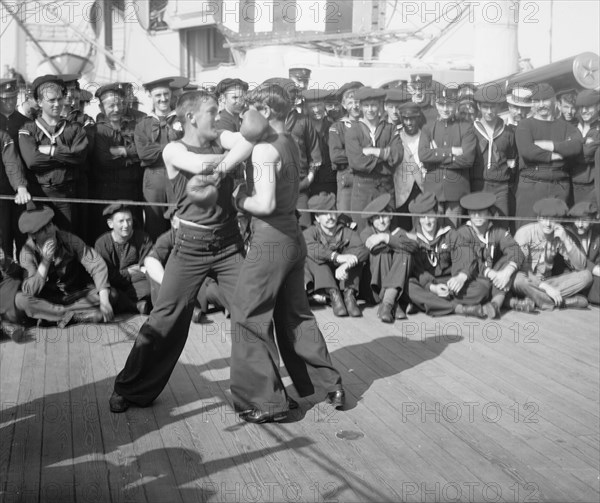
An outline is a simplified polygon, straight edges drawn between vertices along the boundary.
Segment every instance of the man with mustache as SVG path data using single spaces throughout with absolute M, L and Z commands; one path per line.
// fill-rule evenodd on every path
M 508 116 L 506 120 L 507 127 L 514 132 L 522 119 L 526 118 L 530 115 L 531 107 L 531 100 L 532 92 L 529 88 L 516 85 L 513 88 L 508 90 L 506 100 L 508 104 Z
M 520 158 L 518 187 L 516 194 L 516 215 L 520 217 L 535 217 L 533 206 L 539 200 L 551 197 L 557 198 L 566 203 L 570 193 L 570 174 L 569 161 L 579 155 L 582 150 L 581 136 L 575 127 L 563 120 L 555 120 L 555 91 L 548 83 L 541 83 L 534 88 L 532 98 L 532 117 L 521 120 L 516 131 L 516 142 Z
M 407 90 L 411 95 L 413 103 L 417 104 L 421 110 L 421 122 L 418 127 L 422 128 L 425 124 L 431 124 L 437 119 L 437 112 L 436 107 L 432 105 L 432 91 L 431 89 L 433 82 L 431 74 L 414 74 L 410 76 L 410 81 L 407 86 Z
M 170 142 L 180 139 L 182 134 L 175 111 L 171 107 L 172 82 L 175 78 L 164 78 L 143 84 L 152 101 L 152 112 L 137 123 L 134 135 L 136 149 L 144 169 L 143 180 L 143 196 L 146 201 L 157 203 L 167 203 L 167 177 L 165 165 L 162 155 L 163 148 Z M 145 229 L 153 241 L 168 229 L 168 222 L 164 217 L 164 207 L 158 206 L 146 206 L 145 211 Z
M 101 112 L 98 116 L 91 174 L 91 188 L 92 196 L 97 199 L 106 199 L 140 201 L 142 197 L 142 178 L 143 174 L 134 139 L 134 133 L 137 123 L 135 118 L 126 115 L 126 87 L 118 82 L 100 87 L 95 94 L 99 101 Z M 104 208 L 95 204 L 90 211 L 93 223 L 92 236 L 95 240 L 102 232 L 106 219 L 102 214 Z M 131 208 L 134 221 L 141 226 L 143 221 L 141 206 Z
M 353 317 L 361 317 L 362 313 L 356 302 L 356 294 L 358 293 L 362 268 L 368 257 L 368 250 L 363 244 L 359 234 L 354 230 L 339 222 L 337 213 L 335 213 L 335 198 L 333 194 L 324 193 L 312 197 L 309 201 L 309 209 L 317 211 L 314 224 L 304 231 L 304 237 L 308 251 L 305 266 L 305 283 L 310 291 L 318 292 L 323 291 L 328 293 L 332 305 L 334 316 L 343 317 L 349 314 Z

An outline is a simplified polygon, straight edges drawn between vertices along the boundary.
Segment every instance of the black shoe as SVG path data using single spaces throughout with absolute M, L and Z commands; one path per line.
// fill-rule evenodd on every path
M 288 396 L 287 399 L 288 406 L 290 410 L 294 410 L 299 408 L 299 405 L 297 401 Z
M 248 422 L 258 424 L 281 421 L 287 417 L 287 411 L 280 412 L 276 413 L 270 413 L 259 410 L 261 409 L 254 408 L 249 412 L 240 414 L 240 418 Z
M 348 314 L 352 317 L 362 317 L 362 313 L 356 301 L 355 297 L 354 290 L 349 288 L 344 291 L 344 301 Z
M 486 315 L 481 305 L 463 305 L 463 309 L 462 314 L 468 317 L 476 317 L 480 319 L 486 319 Z
M 387 323 L 394 323 L 394 315 L 393 311 L 394 309 L 393 305 L 389 304 L 388 302 L 382 301 L 379 311 L 378 315 L 382 322 Z
M 194 307 L 192 318 L 192 322 L 196 324 L 199 324 L 208 322 L 208 319 L 200 307 Z
M 340 290 L 336 288 L 331 288 L 328 292 L 333 310 L 333 314 L 338 317 L 344 317 L 348 316 L 348 312 L 344 303 Z
M 109 400 L 110 411 L 114 413 L 122 413 L 126 411 L 130 406 L 130 402 L 122 396 L 115 391 L 114 390 Z
M 345 402 L 345 391 L 342 389 L 334 391 L 327 394 L 327 403 L 331 404 L 335 409 L 343 409 Z
M 406 312 L 407 315 L 416 314 L 419 312 L 418 308 L 411 302 L 407 303 Z
M 25 332 L 25 327 L 21 325 L 12 323 L 7 321 L 1 321 L 1 331 L 7 336 L 11 338 L 14 342 L 18 342 L 22 339 Z
M 145 300 L 141 300 L 136 303 L 136 307 L 139 314 L 143 315 L 147 315 L 150 314 L 151 310 L 151 305 L 149 301 Z
M 587 309 L 589 305 L 587 298 L 581 295 L 577 295 L 563 299 L 563 303 L 561 307 L 568 308 L 583 309 Z
M 72 322 L 81 324 L 85 323 L 96 324 L 103 322 L 103 317 L 102 312 L 98 309 L 90 309 L 90 310 L 74 312 L 72 318 Z

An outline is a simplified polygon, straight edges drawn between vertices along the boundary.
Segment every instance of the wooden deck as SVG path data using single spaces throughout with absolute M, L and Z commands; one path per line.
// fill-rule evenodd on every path
M 500 321 L 480 321 L 454 316 L 436 320 L 420 314 L 391 326 L 377 321 L 374 308 L 366 308 L 363 320 L 333 318 L 330 309 L 315 310 L 335 363 L 342 373 L 349 401 L 347 410 L 339 412 L 320 402 L 323 395 L 300 401 L 301 408 L 282 424 L 251 425 L 239 420 L 232 409 L 228 390 L 230 343 L 227 320 L 220 314 L 213 315 L 211 324 L 193 325 L 186 348 L 167 388 L 152 407 L 115 415 L 109 413 L 108 402 L 115 375 L 124 363 L 143 317 L 127 318 L 117 324 L 33 330 L 30 339 L 18 345 L 7 339 L 0 343 L 1 416 L 0 421 L 0 486 L 2 501 L 77 502 L 350 502 L 377 501 L 466 502 L 597 502 L 600 497 L 599 340 L 600 310 L 558 311 L 537 316 L 508 312 Z

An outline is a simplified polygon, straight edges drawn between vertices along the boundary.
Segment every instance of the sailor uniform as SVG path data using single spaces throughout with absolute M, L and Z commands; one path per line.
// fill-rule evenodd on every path
M 5 131 L 0 131 L 0 194 L 5 195 L 14 195 L 19 187 L 27 187 L 28 183 L 26 177 L 25 170 L 14 141 Z M 20 213 L 19 208 L 13 201 L 7 200 L 0 200 L 0 231 L 2 246 L 6 257 L 13 258 L 13 241 L 22 235 L 18 232 L 17 223 L 18 217 Z M 22 247 L 18 245 L 18 251 Z M 24 242 L 24 238 L 20 241 Z
M 438 230 L 434 238 L 431 242 L 420 232 L 415 233 L 419 248 L 413 255 L 413 270 L 409 285 L 409 295 L 412 302 L 423 311 L 432 316 L 439 316 L 453 313 L 457 305 L 482 305 L 490 296 L 490 284 L 489 280 L 477 277 L 477 263 L 474 256 L 457 251 L 457 233 L 448 226 Z M 462 272 L 466 274 L 468 279 L 460 293 L 444 299 L 429 290 L 430 284 L 444 284 L 452 277 Z
M 143 192 L 144 200 L 150 202 L 164 203 L 168 202 L 167 191 L 167 179 L 166 170 L 162 156 L 163 149 L 170 142 L 179 139 L 182 135 L 180 124 L 177 120 L 176 113 L 173 111 L 165 117 L 160 117 L 152 113 L 140 120 L 135 127 L 134 138 L 138 156 L 144 169 L 143 180 Z M 145 214 L 145 229 L 153 240 L 168 229 L 169 223 L 164 217 L 165 207 L 157 206 L 146 206 L 144 210 Z
M 30 192 L 33 196 L 55 198 L 73 198 L 77 196 L 76 189 L 80 171 L 86 162 L 88 150 L 88 138 L 85 130 L 79 123 L 61 120 L 54 126 L 50 126 L 41 117 L 33 121 L 26 123 L 19 132 L 19 142 L 21 154 L 30 175 Z M 77 205 L 64 202 L 55 202 L 48 205 L 55 209 L 55 222 L 61 229 L 68 229 L 72 228 L 73 214 L 78 210 Z M 44 154 L 39 151 L 41 145 L 53 147 L 50 154 Z
M 347 131 L 358 124 L 348 117 L 344 117 L 332 125 L 329 129 L 329 139 L 328 143 L 329 151 L 329 156 L 332 164 L 332 168 L 336 173 L 337 194 L 336 199 L 336 205 L 338 210 L 343 211 L 349 211 L 351 208 L 351 196 L 354 176 L 352 170 L 348 168 L 348 160 L 346 152 L 345 141 L 346 130 Z

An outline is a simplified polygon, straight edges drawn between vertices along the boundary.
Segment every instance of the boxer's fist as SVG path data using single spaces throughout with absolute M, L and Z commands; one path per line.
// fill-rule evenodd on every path
M 255 143 L 266 137 L 270 129 L 268 121 L 260 112 L 251 109 L 245 112 L 240 130 L 240 132 L 244 138 L 250 142 Z
M 215 173 L 210 175 L 195 175 L 189 180 L 186 187 L 187 193 L 193 203 L 202 208 L 207 209 L 215 206 L 218 198 L 218 185 L 220 181 L 219 175 Z

